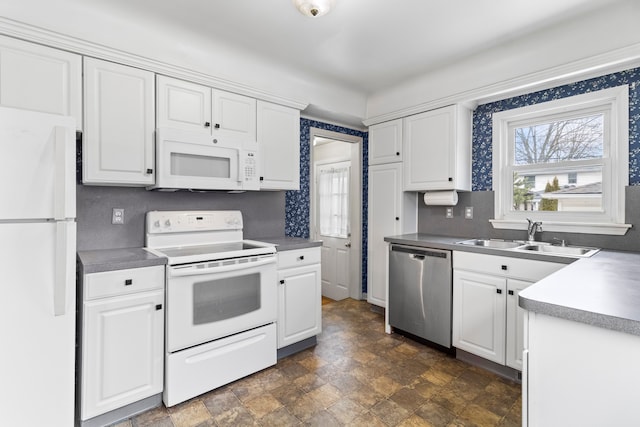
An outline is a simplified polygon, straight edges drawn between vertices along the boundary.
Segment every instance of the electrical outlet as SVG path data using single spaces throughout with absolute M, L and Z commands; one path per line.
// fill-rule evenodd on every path
M 473 207 L 465 207 L 464 216 L 465 214 L 465 219 L 473 219 Z
M 451 207 L 446 207 L 445 217 L 448 218 L 453 218 L 453 208 Z
M 112 215 L 112 224 L 123 225 L 124 223 L 124 209 L 122 208 L 113 208 Z

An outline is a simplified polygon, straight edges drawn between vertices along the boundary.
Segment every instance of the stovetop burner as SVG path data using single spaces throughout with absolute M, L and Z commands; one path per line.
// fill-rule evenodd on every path
M 273 244 L 243 239 L 242 232 L 242 215 L 240 211 L 153 211 L 147 213 L 146 230 L 146 245 L 148 250 L 158 255 L 167 257 L 171 265 L 268 254 L 275 253 L 275 248 Z

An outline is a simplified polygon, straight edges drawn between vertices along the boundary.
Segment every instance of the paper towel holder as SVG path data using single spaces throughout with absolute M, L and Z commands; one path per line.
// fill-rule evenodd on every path
M 458 201 L 458 195 L 456 190 L 446 190 L 442 191 L 426 191 L 423 198 L 425 205 L 430 206 L 455 206 Z

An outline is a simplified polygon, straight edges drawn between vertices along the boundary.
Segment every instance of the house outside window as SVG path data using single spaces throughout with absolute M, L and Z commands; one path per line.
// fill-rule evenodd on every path
M 528 218 L 543 221 L 545 230 L 606 234 L 624 234 L 629 226 L 624 224 L 624 189 L 628 182 L 628 85 L 495 113 L 493 117 L 493 181 L 495 193 L 495 219 L 491 221 L 495 228 L 521 229 Z

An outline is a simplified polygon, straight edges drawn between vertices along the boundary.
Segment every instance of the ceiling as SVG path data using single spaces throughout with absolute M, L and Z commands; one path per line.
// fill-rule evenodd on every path
M 461 59 L 468 55 L 513 41 L 551 25 L 556 25 L 620 0 L 337 0 L 334 9 L 324 17 L 312 18 L 301 15 L 289 0 L 154 0 L 152 8 L 148 0 L 83 0 L 82 4 L 140 18 L 140 24 L 147 19 L 168 29 L 174 26 L 249 52 L 261 61 L 272 61 L 313 78 L 321 78 L 367 93 L 373 93 Z

